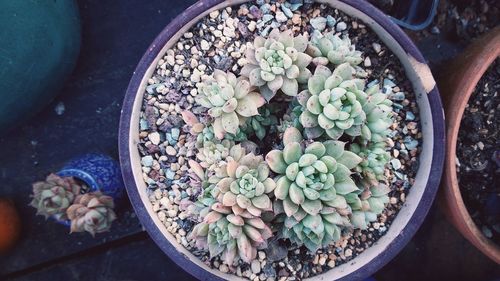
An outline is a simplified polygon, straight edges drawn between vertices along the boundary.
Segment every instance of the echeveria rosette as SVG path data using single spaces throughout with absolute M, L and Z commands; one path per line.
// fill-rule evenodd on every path
M 207 141 L 203 142 L 198 149 L 197 158 L 200 162 L 199 163 L 204 169 L 208 169 L 213 170 L 220 162 L 225 160 L 229 156 L 229 152 L 232 147 L 234 147 L 234 142 L 227 140 L 223 140 L 219 142 L 215 140 L 213 141 Z
M 386 185 L 382 183 L 378 183 L 378 184 L 371 187 L 365 187 L 361 193 L 355 197 L 351 195 L 351 198 L 346 198 L 348 201 L 352 209 L 352 214 L 350 214 L 349 219 L 352 224 L 355 228 L 363 229 L 363 230 L 368 228 L 369 223 L 377 220 L 377 216 L 382 213 L 385 208 L 385 206 L 389 201 L 388 193 L 390 192 L 390 188 Z
M 313 63 L 316 65 L 322 65 L 326 66 L 329 62 L 335 65 L 339 65 L 344 63 L 348 63 L 353 66 L 360 64 L 363 60 L 361 51 L 356 51 L 355 45 L 351 44 L 351 40 L 346 36 L 342 38 L 332 32 L 327 33 L 323 35 L 319 32 L 313 32 L 311 39 L 306 52 L 313 57 Z
M 361 137 L 365 143 L 370 142 L 385 142 L 390 132 L 390 127 L 393 123 L 393 114 L 392 101 L 388 99 L 388 94 L 380 92 L 379 85 L 374 85 L 367 89 L 366 90 L 366 98 L 365 102 L 362 102 L 363 110 L 366 115 L 366 123 L 361 129 Z
M 71 222 L 70 232 L 80 232 L 87 231 L 93 236 L 97 233 L 105 232 L 110 230 L 113 221 L 117 218 L 114 210 L 114 203 L 112 197 L 105 195 L 100 192 L 84 193 L 76 197 L 74 202 L 67 210 L 67 215 Z
M 212 191 L 213 196 L 226 207 L 230 207 L 235 215 L 239 215 L 246 213 L 258 217 L 265 211 L 272 211 L 272 203 L 269 196 L 276 186 L 275 181 L 269 177 L 269 168 L 262 156 L 257 156 L 252 153 L 249 153 L 238 160 L 230 159 L 223 165 L 216 170 L 215 174 L 208 179 L 209 183 L 215 185 Z
M 355 194 L 360 190 L 350 176 L 351 170 L 359 164 L 361 158 L 349 151 L 344 150 L 345 143 L 338 141 L 314 142 L 310 143 L 303 148 L 301 144 L 303 138 L 297 128 L 289 127 L 283 135 L 284 150 L 272 150 L 267 154 L 266 159 L 272 171 L 279 175 L 277 179 L 274 194 L 277 200 L 274 211 L 278 212 L 281 207 L 286 216 L 284 221 L 283 236 L 290 238 L 297 244 L 305 244 L 311 251 L 340 237 L 341 228 L 349 225 L 347 216 L 351 214 L 351 209 L 346 199 L 349 194 Z
M 275 129 L 275 127 L 278 123 L 278 118 L 273 114 L 269 108 L 262 107 L 258 110 L 260 114 L 247 119 L 246 125 L 241 129 L 247 135 L 255 134 L 259 140 L 263 140 L 267 133 L 272 133 Z
M 237 215 L 231 213 L 231 208 L 223 206 L 219 203 L 213 206 L 211 211 L 204 217 L 203 221 L 195 226 L 189 236 L 189 238 L 194 240 L 197 248 L 208 250 L 211 258 L 220 255 L 222 260 L 227 264 L 231 266 L 240 259 L 246 263 L 250 263 L 256 258 L 257 250 L 267 247 L 267 240 L 272 236 L 272 232 L 268 225 L 260 218 L 251 216 Z
M 58 220 L 67 220 L 68 218 L 66 212 L 67 208 L 72 204 L 76 196 L 80 193 L 81 187 L 72 177 L 61 177 L 55 174 L 49 174 L 45 181 L 37 182 L 33 184 L 33 198 L 30 204 L 33 207 L 37 209 L 37 214 L 45 216 L 45 218 L 52 216 Z
M 353 69 L 349 64 L 345 63 L 340 65 L 332 72 L 326 67 L 321 65 L 317 67 L 314 74 L 308 81 L 308 89 L 303 91 L 298 95 L 297 99 L 302 107 L 303 111 L 298 119 L 303 126 L 306 137 L 313 139 L 319 137 L 325 133 L 332 139 L 338 139 L 345 133 L 353 137 L 361 135 L 361 130 L 365 123 L 366 119 L 366 115 L 363 110 L 361 100 L 366 100 L 366 95 L 363 90 L 365 84 L 363 80 L 353 78 Z
M 307 67 L 311 63 L 312 57 L 303 52 L 307 49 L 308 40 L 305 35 L 301 35 L 294 37 L 291 30 L 287 30 L 280 32 L 279 29 L 274 29 L 269 35 L 267 39 L 259 36 L 255 38 L 253 44 L 248 44 L 246 55 L 247 63 L 242 69 L 240 74 L 249 78 L 251 85 L 259 87 L 261 93 L 265 98 L 268 101 L 275 96 L 278 90 L 289 96 L 297 96 L 299 83 L 306 83 L 311 74 Z
M 237 134 L 240 125 L 243 125 L 248 117 L 258 115 L 258 108 L 262 106 L 265 102 L 264 98 L 258 92 L 254 91 L 247 79 L 243 77 L 237 77 L 231 72 L 225 72 L 216 69 L 212 76 L 207 77 L 204 81 L 198 84 L 198 94 L 196 98 L 197 103 L 204 107 L 209 109 L 208 114 L 214 118 L 213 125 L 214 134 L 218 139 L 222 139 L 226 133 Z
M 371 186 L 378 185 L 380 181 L 386 181 L 385 172 L 386 165 L 387 165 L 391 158 L 390 154 L 386 149 L 387 144 L 384 142 L 373 142 L 366 145 L 362 145 L 354 143 L 350 145 L 349 150 L 356 154 L 360 156 L 363 160 L 354 170 L 360 174 L 363 180 L 364 186 Z

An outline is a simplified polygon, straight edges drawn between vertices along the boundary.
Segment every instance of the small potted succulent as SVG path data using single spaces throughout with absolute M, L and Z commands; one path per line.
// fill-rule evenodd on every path
M 445 170 L 442 193 L 445 209 L 449 219 L 462 234 L 467 239 L 476 247 L 495 262 L 500 264 L 500 246 L 498 240 L 500 236 L 498 192 L 498 184 L 495 184 L 500 163 L 499 158 L 497 135 L 498 131 L 498 99 L 498 80 L 500 74 L 498 68 L 498 58 L 500 54 L 500 28 L 497 27 L 475 41 L 459 56 L 454 60 L 446 73 L 440 80 L 440 87 L 443 91 L 445 101 L 446 119 L 448 128 L 447 135 Z
M 58 173 L 48 175 L 46 180 L 33 183 L 33 198 L 30 205 L 37 209 L 37 215 L 42 215 L 46 218 L 51 218 L 60 223 L 69 226 L 71 232 L 81 232 L 86 231 L 93 235 L 110 230 L 111 224 L 116 218 L 114 210 L 114 199 L 120 199 L 123 188 L 121 182 L 121 175 L 114 160 L 104 155 L 96 154 L 89 154 L 69 161 Z
M 390 260 L 409 240 L 424 218 L 436 192 L 442 167 L 444 136 L 442 110 L 433 78 L 423 59 L 411 42 L 387 17 L 363 1 L 213 1 L 199 1 L 163 31 L 142 59 L 132 79 L 124 103 L 120 131 L 120 153 L 123 175 L 130 198 L 142 223 L 161 248 L 184 269 L 201 280 L 297 280 L 363 279 Z

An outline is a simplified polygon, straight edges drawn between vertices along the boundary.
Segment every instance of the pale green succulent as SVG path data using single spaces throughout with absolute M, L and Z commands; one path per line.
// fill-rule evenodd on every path
M 240 259 L 247 263 L 251 263 L 256 257 L 258 249 L 267 247 L 267 239 L 272 236 L 271 229 L 264 222 L 261 218 L 247 216 L 249 217 L 239 216 L 231 213 L 231 208 L 222 206 L 219 202 L 212 206 L 212 209 L 204 218 L 203 221 L 195 226 L 189 236 L 190 239 L 194 239 L 197 248 L 208 250 L 211 258 L 220 255 L 222 260 L 227 264 L 231 266 Z
M 386 142 L 376 142 L 374 143 L 370 143 L 366 146 L 357 144 L 351 144 L 349 150 L 361 157 L 363 160 L 356 168 L 355 170 L 360 173 L 367 185 L 377 185 L 379 181 L 386 181 L 385 172 L 385 167 L 391 158 L 390 153 L 386 149 Z
M 390 127 L 393 123 L 392 114 L 392 101 L 388 99 L 388 95 L 381 92 L 378 85 L 374 85 L 366 90 L 366 102 L 362 101 L 363 109 L 366 115 L 366 124 L 361 129 L 361 137 L 366 142 L 385 142 L 390 132 Z
M 203 221 L 196 225 L 191 233 L 190 238 L 195 240 L 197 248 L 209 249 L 211 257 L 219 255 L 229 266 L 241 258 L 245 262 L 250 263 L 256 256 L 257 248 L 266 247 L 267 239 L 272 236 L 271 230 L 260 217 L 263 211 L 272 211 L 272 203 L 269 197 L 275 187 L 275 183 L 269 176 L 269 168 L 261 156 L 256 156 L 252 153 L 244 155 L 244 150 L 240 149 L 235 150 L 233 145 L 225 162 L 215 169 L 215 173 L 209 176 L 204 190 L 190 210 L 191 214 L 198 215 Z
M 229 72 L 226 73 L 216 69 L 212 76 L 207 77 L 204 81 L 198 84 L 198 94 L 196 98 L 197 103 L 204 107 L 209 109 L 208 114 L 214 118 L 213 124 L 214 134 L 218 139 L 222 139 L 226 133 L 236 134 L 240 125 L 244 124 L 247 118 L 258 114 L 258 108 L 262 106 L 265 102 L 264 98 L 257 92 L 253 91 L 248 80 L 243 77 L 236 77 L 233 73 Z
M 369 223 L 377 220 L 377 215 L 381 214 L 384 210 L 385 206 L 389 201 L 388 193 L 390 192 L 390 188 L 386 185 L 381 183 L 379 183 L 371 187 L 366 187 L 358 196 L 350 198 L 346 198 L 348 202 L 352 209 L 352 214 L 348 217 L 355 228 L 363 229 L 367 228 Z
M 366 95 L 363 91 L 365 84 L 363 80 L 353 78 L 353 69 L 349 64 L 345 63 L 340 65 L 332 72 L 326 67 L 320 65 L 316 69 L 314 75 L 308 80 L 308 89 L 301 92 L 297 98 L 303 109 L 303 111 L 299 118 L 300 122 L 304 128 L 305 134 L 308 138 L 316 138 L 325 133 L 332 139 L 338 139 L 345 133 L 351 136 L 359 136 L 366 120 L 366 115 L 363 110 L 361 100 L 366 100 Z
M 261 93 L 267 101 L 274 97 L 278 90 L 289 96 L 296 96 L 298 92 L 298 83 L 306 83 L 311 74 L 307 67 L 313 58 L 303 52 L 307 49 L 308 40 L 305 35 L 301 35 L 294 37 L 291 30 L 286 30 L 280 33 L 279 29 L 275 29 L 270 33 L 268 38 L 264 38 L 259 36 L 255 38 L 253 44 L 248 44 L 246 55 L 247 64 L 242 69 L 240 74 L 249 78 L 251 85 L 259 87 Z
M 347 63 L 351 64 L 353 66 L 360 64 L 363 60 L 361 51 L 356 51 L 355 47 L 347 36 L 341 39 L 340 37 L 332 32 L 323 35 L 319 32 L 314 32 L 311 37 L 311 39 L 306 52 L 313 57 L 313 63 L 317 65 L 323 65 L 325 66 L 329 63 L 336 65 Z
M 72 204 L 76 196 L 79 195 L 82 188 L 72 177 L 61 177 L 55 174 L 49 174 L 45 181 L 35 182 L 33 185 L 33 199 L 30 204 L 33 207 L 37 209 L 37 215 L 42 215 L 46 218 L 53 216 L 57 220 L 67 220 L 68 218 L 66 212 L 67 208 Z
M 268 108 L 261 107 L 259 110 L 260 115 L 257 115 L 247 119 L 246 126 L 243 127 L 242 130 L 246 135 L 250 135 L 254 133 L 258 139 L 263 140 L 266 135 L 267 130 L 268 131 L 272 132 L 274 126 L 278 125 L 278 118 L 274 115 L 271 112 Z
M 265 211 L 272 211 L 272 203 L 269 196 L 276 186 L 275 181 L 269 177 L 269 168 L 262 156 L 257 156 L 250 152 L 238 159 L 228 158 L 228 162 L 217 168 L 214 175 L 208 178 L 208 183 L 215 186 L 212 191 L 212 195 L 218 202 L 222 202 L 224 206 L 232 208 L 232 212 L 236 215 L 240 215 L 247 212 L 251 215 L 258 217 Z
M 203 143 L 209 141 L 214 141 L 215 135 L 214 131 L 214 127 L 212 125 L 208 125 L 203 129 L 202 133 L 198 134 L 196 142 L 198 146 L 203 146 Z M 226 133 L 224 134 L 223 139 L 223 140 L 227 140 L 235 142 L 241 142 L 247 140 L 248 138 L 245 132 L 240 128 L 239 127 L 236 134 Z
M 352 212 L 347 200 L 350 196 L 356 196 L 359 189 L 351 177 L 351 169 L 355 168 L 362 160 L 359 156 L 349 151 L 344 150 L 345 143 L 338 141 L 330 140 L 323 142 L 311 142 L 303 149 L 301 145 L 302 137 L 297 128 L 289 127 L 283 135 L 284 151 L 274 150 L 266 154 L 266 159 L 272 171 L 279 174 L 274 192 L 276 198 L 275 207 L 282 208 L 286 216 L 284 226 L 283 235 L 298 244 L 304 244 L 311 250 L 315 249 L 340 237 L 341 226 L 349 226 L 347 216 Z
M 231 147 L 234 147 L 234 142 L 227 140 L 223 140 L 219 142 L 206 141 L 198 147 L 197 159 L 201 162 L 198 163 L 205 169 L 209 169 L 212 170 L 222 161 L 226 159 L 229 155 L 229 151 Z

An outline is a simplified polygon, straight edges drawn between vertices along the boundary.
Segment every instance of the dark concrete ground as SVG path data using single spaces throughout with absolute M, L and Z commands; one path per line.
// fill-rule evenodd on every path
M 118 212 L 119 218 L 109 233 L 97 235 L 95 239 L 86 233 L 68 235 L 68 229 L 53 222 L 45 222 L 43 217 L 35 217 L 35 210 L 28 206 L 32 182 L 43 178 L 50 172 L 55 171 L 71 158 L 87 152 L 103 152 L 117 158 L 117 139 L 120 108 L 128 81 L 138 61 L 152 40 L 170 20 L 195 1 L 193 0 L 158 0 L 142 1 L 138 0 L 116 1 L 79 0 L 83 32 L 82 49 L 76 69 L 55 101 L 27 123 L 19 126 L 0 139 L 0 196 L 12 197 L 21 213 L 24 229 L 21 243 L 8 255 L 0 258 L 0 280 L 193 280 L 189 275 L 168 259 L 142 229 L 128 201 L 124 201 Z M 378 280 L 493 280 L 500 277 L 500 267 L 487 259 L 462 237 L 444 218 L 436 201 L 422 227 L 413 239 L 398 256 L 375 275 Z M 433 36 L 421 40 L 417 43 L 435 71 L 463 47 L 448 41 L 441 36 Z M 61 101 L 65 107 L 63 115 L 57 115 L 53 108 Z

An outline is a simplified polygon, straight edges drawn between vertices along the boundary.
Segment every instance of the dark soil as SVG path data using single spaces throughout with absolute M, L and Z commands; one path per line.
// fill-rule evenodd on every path
M 500 244 L 500 142 L 499 138 L 500 120 L 500 99 L 498 94 L 500 87 L 500 59 L 497 59 L 489 68 L 480 80 L 465 110 L 460 129 L 458 139 L 457 157 L 459 161 L 459 170 L 458 174 L 461 191 L 466 205 L 473 219 L 485 236 Z

